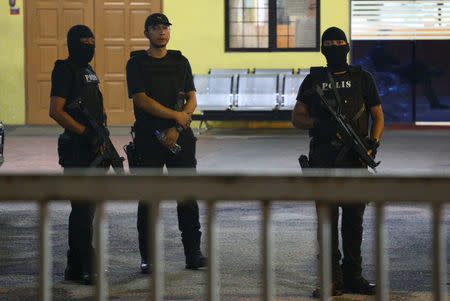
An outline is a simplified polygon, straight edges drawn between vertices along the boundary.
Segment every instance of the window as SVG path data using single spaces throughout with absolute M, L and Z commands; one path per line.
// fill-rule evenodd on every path
M 226 44 L 226 51 L 319 51 L 320 5 L 320 0 L 225 0 Z

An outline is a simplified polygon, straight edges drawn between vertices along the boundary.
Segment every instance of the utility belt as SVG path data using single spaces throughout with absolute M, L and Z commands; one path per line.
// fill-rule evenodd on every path
M 59 136 L 58 141 L 58 148 L 59 164 L 63 167 L 85 167 L 89 166 L 92 160 L 94 160 L 96 154 L 92 152 L 92 150 L 89 145 L 85 143 L 80 135 L 71 132 L 65 129 L 64 133 Z
M 347 167 L 351 168 L 358 167 L 360 161 L 356 152 L 344 144 L 343 141 L 337 138 L 333 139 L 328 138 L 328 139 L 316 137 L 313 137 L 310 144 L 310 156 L 301 155 L 298 160 L 302 169 L 321 166 L 336 167 Z
M 127 156 L 127 160 L 129 164 L 130 169 L 134 168 L 145 167 L 144 163 L 144 159 L 142 155 L 149 147 L 151 148 L 156 145 L 158 146 L 162 144 L 157 138 L 154 132 L 156 130 L 148 128 L 145 131 L 143 127 L 138 127 L 136 123 L 131 128 L 131 133 L 132 141 L 127 144 L 123 148 Z M 194 135 L 190 127 L 179 134 L 178 143 L 181 147 L 185 147 L 185 145 L 190 145 L 190 143 L 195 143 L 197 139 Z M 136 138 L 136 131 L 138 134 L 139 150 L 137 149 Z
M 332 139 L 324 137 L 312 137 L 311 144 L 313 146 L 317 146 L 319 145 L 324 147 L 326 146 L 333 147 L 331 148 L 338 150 L 345 146 L 344 145 L 343 141 L 337 138 L 332 138 Z

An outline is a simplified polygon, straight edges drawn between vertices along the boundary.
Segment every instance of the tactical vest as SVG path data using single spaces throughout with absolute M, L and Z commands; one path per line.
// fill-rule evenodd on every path
M 179 91 L 184 90 L 184 86 L 186 78 L 186 68 L 181 51 L 173 50 L 167 50 L 167 55 L 175 58 L 172 64 L 165 64 L 161 65 L 156 62 L 160 59 L 155 59 L 149 56 L 146 50 L 139 50 L 130 52 L 130 57 L 134 57 L 139 63 L 141 73 L 156 79 L 159 77 L 169 81 L 173 95 L 169 98 L 176 104 L 176 97 Z M 155 97 L 150 90 L 146 91 L 149 97 Z M 173 109 L 173 105 L 168 106 Z
M 73 75 L 72 88 L 69 96 L 65 104 L 64 110 L 65 110 L 78 122 L 84 125 L 88 124 L 84 117 L 78 111 L 72 111 L 67 108 L 72 102 L 79 99 L 83 101 L 83 104 L 90 113 L 92 118 L 100 125 L 105 123 L 105 117 L 103 111 L 103 98 L 98 86 L 99 80 L 96 74 L 91 67 L 81 68 L 75 66 L 69 61 L 65 61 L 69 65 Z
M 336 98 L 328 76 L 328 70 L 324 67 L 311 67 L 310 74 L 313 86 L 317 84 L 324 90 L 325 96 L 331 105 L 337 110 L 339 110 L 346 120 L 361 137 L 364 137 L 368 135 L 368 126 L 369 114 L 364 101 L 361 84 L 362 69 L 361 66 L 349 66 L 348 76 L 339 77 L 333 76 L 340 97 L 341 103 L 339 104 Z M 315 99 L 315 103 L 319 105 L 311 107 L 311 112 L 313 116 L 320 117 L 326 117 L 330 118 L 329 114 L 323 106 L 319 99 Z
M 146 95 L 154 99 L 163 105 L 171 109 L 176 109 L 177 103 L 177 97 L 179 92 L 184 90 L 185 81 L 187 72 L 185 63 L 181 52 L 176 50 L 168 50 L 166 55 L 171 57 L 169 61 L 161 61 L 164 59 L 153 58 L 148 55 L 146 50 L 139 50 L 130 52 L 130 56 L 137 61 L 139 67 L 139 71 L 144 79 L 145 83 Z M 173 120 L 156 117 L 135 106 L 134 109 L 136 120 L 136 131 L 139 132 L 144 128 L 146 132 L 150 129 L 165 129 L 175 125 Z

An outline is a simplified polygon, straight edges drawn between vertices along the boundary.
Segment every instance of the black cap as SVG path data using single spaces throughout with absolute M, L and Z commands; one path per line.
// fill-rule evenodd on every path
M 154 13 L 150 15 L 149 15 L 146 20 L 145 23 L 145 30 L 149 30 L 148 29 L 149 26 L 153 26 L 161 24 L 166 25 L 172 25 L 164 14 L 160 13 Z

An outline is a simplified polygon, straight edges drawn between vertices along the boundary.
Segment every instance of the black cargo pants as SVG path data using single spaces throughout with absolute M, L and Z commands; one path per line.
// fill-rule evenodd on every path
M 93 262 L 94 250 L 92 246 L 93 230 L 93 222 L 95 211 L 95 204 L 81 200 L 73 201 L 72 199 L 71 204 L 72 209 L 69 216 L 68 237 L 68 241 L 69 249 L 67 253 L 67 264 L 71 267 L 73 271 L 89 270 L 93 268 Z M 91 162 L 95 160 L 96 154 L 89 145 L 83 143 L 77 135 L 67 135 L 66 133 L 61 135 L 58 141 L 58 147 L 59 163 L 64 169 L 64 173 L 69 173 L 75 169 L 82 168 L 86 168 L 90 166 Z M 100 170 L 105 170 L 105 167 L 99 165 Z
M 363 217 L 366 205 L 365 203 L 361 204 L 350 204 L 345 202 L 330 206 L 331 229 L 332 241 L 332 281 L 343 283 L 343 278 L 352 279 L 360 277 L 362 270 L 362 262 L 361 249 L 363 229 Z M 342 161 L 336 162 L 336 159 L 339 153 L 340 148 L 333 147 L 329 141 L 322 142 L 312 139 L 310 146 L 310 164 L 312 168 L 365 168 L 359 160 L 351 153 L 343 157 Z M 343 258 L 339 248 L 339 233 L 338 229 L 339 211 L 339 206 L 342 212 L 341 227 Z M 318 240 L 320 237 L 320 233 L 318 233 Z M 340 262 L 342 258 L 342 266 Z M 318 215 L 317 205 L 316 210 Z
M 144 133 L 140 134 L 138 129 L 136 132 L 136 150 L 142 161 L 141 164 L 143 168 L 152 168 L 158 173 L 162 173 L 164 165 L 168 168 L 169 173 L 173 170 L 179 168 L 186 168 L 195 175 L 197 162 L 195 157 L 196 145 L 196 139 L 191 129 L 189 128 L 181 133 L 177 142 L 182 148 L 180 152 L 176 155 L 173 154 L 155 138 L 155 136 L 148 133 Z M 196 200 L 190 200 L 186 201 L 177 201 L 178 224 L 186 257 L 200 249 L 200 241 L 201 235 L 199 217 L 199 208 Z M 139 248 L 142 259 L 149 259 L 150 254 L 148 249 L 149 239 L 149 231 L 151 223 L 148 214 L 150 207 L 145 202 L 140 201 L 138 207 L 137 224 L 139 243 Z M 178 183 L 173 183 L 173 188 L 176 189 Z M 151 197 L 151 191 L 148 196 Z

